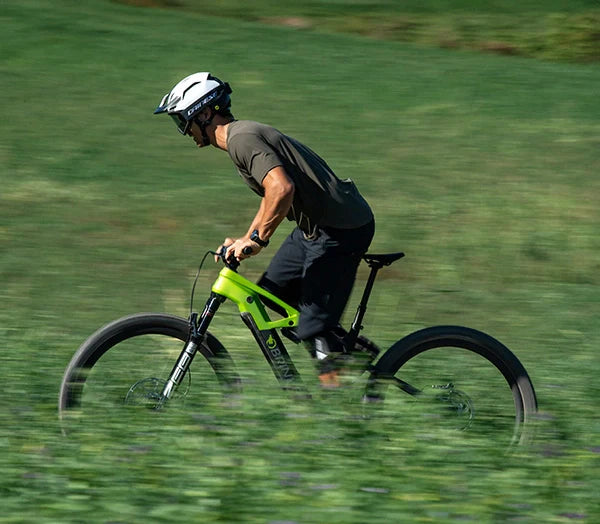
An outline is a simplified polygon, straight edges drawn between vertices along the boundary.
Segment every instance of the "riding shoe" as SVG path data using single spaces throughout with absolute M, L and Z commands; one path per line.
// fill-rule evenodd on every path
M 311 354 L 317 361 L 317 367 L 319 376 L 319 380 L 323 388 L 336 388 L 340 386 L 340 376 L 344 373 L 344 369 L 347 358 L 344 346 L 340 338 L 332 333 L 327 332 L 310 339 L 310 349 Z

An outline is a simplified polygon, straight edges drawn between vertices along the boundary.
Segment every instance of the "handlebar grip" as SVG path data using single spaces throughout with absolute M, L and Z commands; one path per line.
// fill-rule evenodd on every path
M 222 248 L 217 254 L 228 268 L 236 271 L 240 264 L 235 258 L 229 259 L 230 260 L 225 259 L 225 254 L 227 250 L 228 246 L 222 246 Z M 247 246 L 241 251 L 246 255 L 250 255 L 253 251 L 252 246 Z

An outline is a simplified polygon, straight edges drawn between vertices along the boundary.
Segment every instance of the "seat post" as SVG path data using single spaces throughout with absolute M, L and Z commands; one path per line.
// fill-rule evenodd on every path
M 347 351 L 351 352 L 353 349 L 360 332 L 363 329 L 362 322 L 367 309 L 367 305 L 375 280 L 378 270 L 384 267 L 382 263 L 374 261 L 368 261 L 368 264 L 371 269 L 370 273 L 353 321 L 351 328 L 343 340 Z

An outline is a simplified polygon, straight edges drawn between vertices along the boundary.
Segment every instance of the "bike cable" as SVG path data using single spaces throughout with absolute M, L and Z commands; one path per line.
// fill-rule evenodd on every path
M 204 263 L 208 255 L 217 255 L 217 253 L 209 250 L 205 254 L 202 259 L 198 268 L 193 284 L 191 292 L 190 305 L 190 318 L 193 312 L 193 304 L 196 285 L 201 271 Z

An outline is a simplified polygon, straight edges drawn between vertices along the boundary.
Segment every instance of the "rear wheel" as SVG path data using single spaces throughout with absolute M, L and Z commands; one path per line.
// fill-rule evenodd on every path
M 531 436 L 527 423 L 537 411 L 536 396 L 528 374 L 515 355 L 497 340 L 481 332 L 464 327 L 440 326 L 418 331 L 395 343 L 377 362 L 368 384 L 365 399 L 381 406 L 384 416 L 414 430 L 420 436 L 436 440 L 450 438 L 455 444 L 457 436 L 469 443 L 496 441 L 504 445 L 522 444 Z
M 103 327 L 86 340 L 73 357 L 64 374 L 59 397 L 59 411 L 65 432 L 76 425 L 81 427 L 123 422 L 124 415 L 128 420 L 143 407 L 151 409 L 141 410 L 145 415 L 159 407 L 163 388 L 189 334 L 189 322 L 181 318 L 162 314 L 139 314 L 122 318 Z M 239 379 L 230 356 L 216 338 L 207 334 L 178 390 L 168 402 L 168 408 L 185 406 L 185 410 L 192 413 L 200 411 L 209 404 L 222 398 L 222 390 L 235 391 L 239 386 Z

